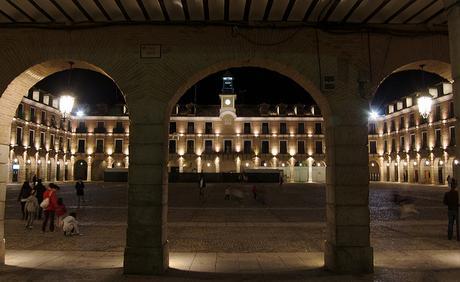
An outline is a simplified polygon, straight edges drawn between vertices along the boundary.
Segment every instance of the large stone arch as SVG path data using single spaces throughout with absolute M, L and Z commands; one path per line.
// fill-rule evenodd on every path
M 47 54 L 35 54 L 36 56 L 31 56 L 16 63 L 7 76 L 3 76 L 0 80 L 0 131 L 11 133 L 11 122 L 17 108 L 23 97 L 31 87 L 44 78 L 59 71 L 67 70 L 69 61 L 74 62 L 74 67 L 86 69 L 98 72 L 112 79 L 112 77 L 100 67 L 86 61 L 79 60 L 75 60 L 71 58 L 46 60 Z M 10 145 L 10 134 L 4 134 L 0 136 L 0 190 L 5 191 L 7 182 L 8 172 Z M 4 211 L 2 211 L 0 221 L 0 236 L 3 240 L 0 241 L 0 262 L 4 263 L 5 253 L 4 224 Z M 47 163 L 45 158 L 39 156 L 36 161 L 37 169 L 39 169 L 43 177 L 48 177 L 45 174 Z M 0 201 L 0 208 L 4 209 L 6 193 L 2 191 Z M 40 60 L 40 58 L 44 60 L 40 63 L 28 65 L 28 58 L 32 61 L 36 60 Z M 14 71 L 22 68 L 21 72 Z M 12 78 L 10 81 L 5 80 Z M 33 171 L 29 172 L 33 175 Z M 33 60 L 30 57 L 35 57 Z
M 321 93 L 318 81 L 310 78 L 316 74 L 301 61 L 289 62 L 284 58 L 268 59 L 264 56 L 242 53 L 237 53 L 228 60 L 223 59 L 222 55 L 208 54 L 202 62 L 194 54 L 197 64 L 186 61 L 170 67 L 164 72 L 175 76 L 173 81 L 169 77 L 161 84 L 154 80 L 150 85 L 158 85 L 155 91 L 127 97 L 136 110 L 130 125 L 130 156 L 131 164 L 129 168 L 130 178 L 127 245 L 125 250 L 124 267 L 126 273 L 148 274 L 165 272 L 169 265 L 167 230 L 167 175 L 168 165 L 167 156 L 168 132 L 167 127 L 172 108 L 181 96 L 198 81 L 213 73 L 233 67 L 259 67 L 274 71 L 290 78 L 310 93 L 321 108 L 326 120 L 327 174 L 327 238 L 325 256 L 325 264 L 328 269 L 341 272 L 369 272 L 373 270 L 373 252 L 370 246 L 369 212 L 368 203 L 368 183 L 367 124 L 365 109 L 368 101 L 359 94 L 358 71 L 346 61 L 340 63 L 342 68 L 349 68 L 347 75 L 341 75 L 337 80 L 337 89 Z M 158 103 L 154 110 L 150 106 L 153 99 Z M 310 54 L 305 54 L 305 58 L 310 58 Z M 157 71 L 162 70 L 162 66 L 158 66 Z

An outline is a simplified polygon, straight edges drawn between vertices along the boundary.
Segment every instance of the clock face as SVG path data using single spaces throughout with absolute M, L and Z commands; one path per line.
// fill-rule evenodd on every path
M 229 106 L 231 104 L 231 100 L 229 99 L 225 99 L 224 101 L 225 105 Z

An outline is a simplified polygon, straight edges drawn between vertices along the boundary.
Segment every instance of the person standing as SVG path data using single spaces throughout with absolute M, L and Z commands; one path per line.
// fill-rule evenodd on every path
M 36 191 L 32 189 L 30 196 L 26 199 L 25 206 L 25 210 L 27 214 L 27 221 L 26 228 L 31 229 L 32 229 L 33 223 L 37 213 L 39 206 L 38 199 L 37 201 L 36 195 L 35 197 Z
M 460 241 L 459 229 L 458 222 L 458 211 L 459 205 L 458 201 L 459 199 L 458 195 L 458 191 L 456 191 L 457 184 L 455 179 L 453 177 L 451 180 L 450 191 L 449 191 L 444 194 L 443 204 L 448 206 L 448 239 L 451 240 L 453 235 L 453 226 L 455 221 L 456 226 L 457 240 Z
M 23 220 L 27 219 L 27 215 L 25 210 L 25 206 L 27 198 L 29 197 L 31 192 L 31 188 L 28 181 L 25 181 L 22 186 L 20 190 L 20 192 L 18 196 L 18 203 L 19 201 L 21 206 L 22 218 Z
M 79 179 L 76 184 L 75 186 L 77 198 L 78 200 L 78 208 L 80 208 L 81 202 L 81 201 L 85 202 L 84 195 L 84 190 L 85 186 L 82 180 L 80 179 Z
M 55 213 L 57 205 L 57 190 L 59 190 L 59 186 L 55 185 L 54 183 L 50 183 L 47 188 L 47 189 L 44 194 L 44 199 L 42 203 L 40 205 L 44 210 L 44 219 L 42 227 L 42 231 L 45 232 L 48 221 L 50 222 L 49 226 L 49 230 L 54 233 L 54 226 L 55 228 L 54 221 Z
M 203 173 L 200 174 L 199 183 L 199 195 L 201 200 L 203 200 L 205 196 L 205 193 L 206 181 Z
M 37 198 L 39 204 L 42 203 L 43 199 L 43 196 L 46 190 L 45 186 L 42 184 L 42 180 L 40 179 L 38 179 L 38 181 L 35 187 L 36 194 L 36 198 Z M 43 211 L 43 209 L 40 205 L 37 212 L 37 218 L 40 219 L 41 219 Z
M 32 178 L 32 183 L 33 181 L 32 186 L 33 184 L 34 188 L 37 183 L 37 177 L 35 174 Z

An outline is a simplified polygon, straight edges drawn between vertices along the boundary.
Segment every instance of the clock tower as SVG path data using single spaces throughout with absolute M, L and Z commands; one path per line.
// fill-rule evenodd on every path
M 227 71 L 222 78 L 222 88 L 220 96 L 221 103 L 220 112 L 220 116 L 224 121 L 225 123 L 233 121 L 234 118 L 236 118 L 236 110 L 235 106 L 236 96 L 233 85 L 233 76 Z

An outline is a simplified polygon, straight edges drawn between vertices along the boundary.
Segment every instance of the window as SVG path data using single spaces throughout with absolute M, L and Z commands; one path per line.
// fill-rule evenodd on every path
M 415 125 L 415 116 L 412 112 L 412 114 L 410 114 L 409 119 L 409 127 L 414 127 Z
M 251 124 L 249 123 L 244 123 L 244 134 L 250 134 L 251 132 Z
M 122 152 L 123 148 L 123 140 L 121 139 L 116 139 L 115 142 L 115 153 L 122 153 L 123 151 Z
M 372 154 L 377 154 L 377 148 L 376 141 L 370 141 L 369 144 L 369 153 Z
M 318 154 L 323 154 L 323 148 L 322 141 L 315 141 L 315 153 Z
M 47 112 L 43 111 L 41 113 L 41 124 L 45 125 L 47 124 L 46 119 L 46 113 Z
M 268 123 L 262 123 L 262 134 L 269 134 L 269 130 Z
M 94 131 L 96 132 L 94 133 L 105 133 L 106 131 L 105 127 L 105 123 L 100 121 L 98 121 L 97 124 L 97 126 Z
M 87 129 L 86 130 L 86 125 L 84 121 L 80 121 L 76 130 L 76 133 L 86 133 Z
M 104 140 L 102 139 L 97 139 L 96 142 L 96 153 L 103 153 L 104 151 Z
M 422 148 L 425 149 L 426 149 L 428 145 L 427 140 L 427 133 L 428 132 L 424 131 L 422 133 Z
M 287 128 L 286 123 L 283 122 L 282 124 L 281 122 L 279 126 L 280 134 L 287 134 Z
M 243 147 L 244 154 L 248 154 L 252 153 L 252 144 L 250 140 L 244 140 Z
M 393 132 L 396 130 L 395 121 L 393 120 L 391 120 L 390 125 L 390 131 Z
M 171 139 L 170 141 L 169 139 L 169 143 L 168 147 L 169 153 L 176 153 L 176 140 Z
M 53 115 L 51 115 L 50 120 L 50 126 L 54 128 L 57 128 L 56 119 L 55 121 L 55 116 Z
M 305 142 L 303 141 L 298 141 L 297 144 L 297 150 L 298 154 L 305 154 Z
M 177 132 L 176 123 L 177 122 L 170 122 L 169 125 L 169 133 L 172 134 Z
M 399 130 L 400 128 L 401 130 L 405 128 L 406 127 L 405 124 L 405 118 L 406 117 L 402 116 L 400 118 Z
M 322 127 L 321 123 L 315 123 L 315 134 L 322 134 Z
M 261 143 L 261 148 L 262 154 L 268 154 L 269 152 L 269 141 L 267 140 L 263 140 Z
M 206 122 L 205 125 L 205 134 L 212 134 L 213 130 L 213 126 L 212 122 Z
M 388 153 L 388 144 L 387 140 L 384 140 L 384 152 L 387 153 Z
M 410 137 L 410 150 L 415 150 L 416 138 L 415 134 L 411 134 Z
M 71 142 L 69 141 L 71 141 L 69 137 L 67 140 L 67 152 L 70 152 L 71 150 Z
M 205 140 L 205 153 L 212 153 L 213 151 L 213 144 L 212 140 Z
M 55 136 L 54 134 L 50 134 L 50 150 L 54 150 L 55 148 Z
M 40 148 L 43 148 L 41 149 L 45 148 L 46 140 L 46 136 L 44 132 L 40 132 Z
M 287 154 L 287 141 L 285 140 L 281 140 L 279 146 L 280 144 L 280 154 Z
M 187 133 L 189 134 L 193 134 L 194 132 L 194 123 L 192 122 L 188 122 L 187 125 Z
M 388 132 L 387 124 L 388 123 L 384 122 L 383 127 L 383 132 L 386 133 Z
M 121 122 L 116 122 L 116 125 L 114 129 L 113 130 L 114 134 L 115 133 L 121 134 L 125 132 L 123 125 L 123 123 Z
M 34 147 L 35 141 L 35 134 L 34 130 L 29 130 L 29 147 Z
M 439 129 L 435 129 L 435 147 L 441 147 L 441 129 L 437 128 Z
M 392 138 L 391 143 L 391 152 L 396 152 L 396 142 L 394 138 Z
M 451 102 L 449 104 L 449 118 L 453 118 L 454 116 L 454 104 L 455 103 Z
M 405 151 L 405 138 L 406 137 L 402 136 L 400 138 L 399 150 L 401 151 Z
M 232 151 L 232 141 L 230 140 L 224 140 L 224 153 L 231 153 Z
M 435 111 L 434 121 L 440 121 L 441 119 L 441 107 L 439 104 L 437 106 L 436 104 Z
M 80 153 L 85 153 L 85 140 L 83 139 L 79 139 L 78 141 L 78 145 L 77 152 Z
M 305 134 L 305 124 L 303 123 L 298 123 L 297 128 L 297 133 L 300 134 Z
M 21 119 L 25 118 L 24 117 L 24 108 L 23 104 L 19 104 L 17 111 L 17 117 Z
M 59 145 L 58 143 L 59 147 L 59 150 L 62 151 L 63 151 L 63 137 L 59 137 Z
M 31 107 L 30 110 L 30 121 L 35 122 L 36 118 L 35 112 L 35 108 Z
M 449 128 L 450 138 L 449 145 L 452 146 L 456 145 L 456 138 L 455 131 L 455 127 L 451 127 Z
M 67 123 L 67 130 L 69 130 L 70 132 L 71 128 L 71 124 L 70 119 Z
M 187 141 L 186 145 L 187 143 L 186 152 L 188 154 L 193 154 L 194 152 L 194 140 L 187 140 Z
M 376 134 L 376 124 L 374 123 L 369 123 L 369 134 Z

